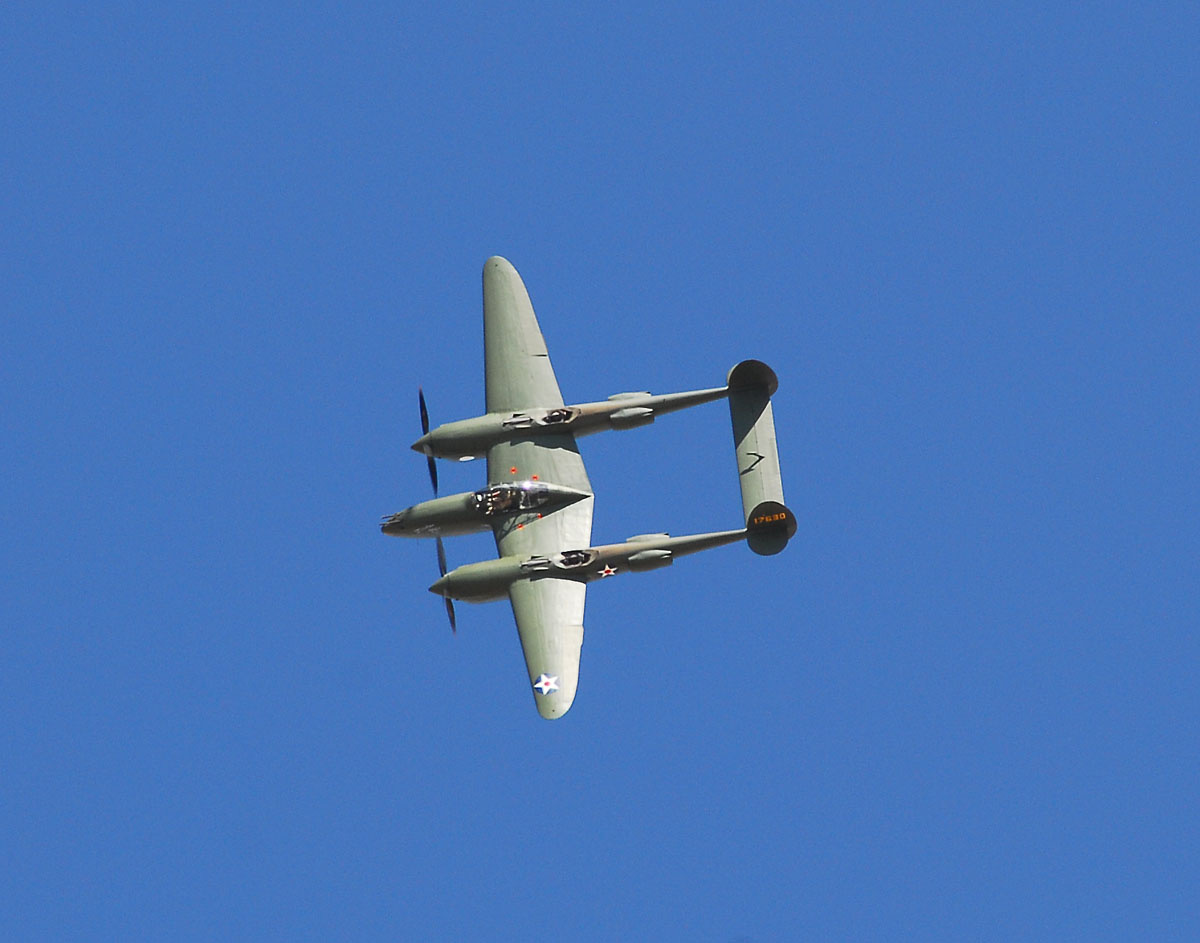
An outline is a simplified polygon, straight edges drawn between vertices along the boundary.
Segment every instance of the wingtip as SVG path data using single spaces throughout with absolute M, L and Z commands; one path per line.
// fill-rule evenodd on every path
M 485 272 L 490 269 L 497 269 L 515 272 L 515 268 L 511 262 L 502 256 L 494 255 L 487 259 L 484 265 Z
M 550 720 L 554 720 L 562 718 L 570 709 L 573 702 L 573 698 L 561 704 L 547 702 L 546 700 L 539 701 L 537 705 L 539 714 L 543 719 Z
M 562 677 L 563 686 L 541 693 L 538 686 L 540 681 L 547 679 L 552 684 L 558 684 L 561 676 L 555 675 L 540 675 L 536 678 L 531 678 L 532 688 L 538 713 L 543 719 L 554 720 L 563 717 L 572 707 L 577 691 L 577 678 L 573 684 L 569 678 Z

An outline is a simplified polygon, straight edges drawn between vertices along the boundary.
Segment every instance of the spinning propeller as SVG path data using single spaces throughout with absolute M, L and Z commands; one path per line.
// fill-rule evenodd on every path
M 423 436 L 429 433 L 429 421 L 427 407 L 423 391 L 419 386 L 419 408 Z M 442 539 L 439 535 L 436 539 L 437 555 L 440 575 L 445 576 L 447 572 L 446 558 Z M 431 454 L 427 458 L 429 473 L 435 497 L 438 493 L 438 478 L 435 458 Z M 452 632 L 456 633 L 456 619 L 452 600 L 448 597 L 443 597 Z
M 442 540 L 439 536 L 436 540 L 436 543 L 440 575 L 445 576 L 447 571 L 446 559 Z M 448 618 L 452 629 L 452 633 L 456 633 L 456 622 L 454 609 L 452 600 L 448 596 L 443 597 Z
M 419 386 L 419 406 L 422 431 L 423 435 L 428 435 L 430 427 L 428 413 L 424 396 L 423 391 Z M 438 477 L 435 459 L 432 455 L 427 455 L 428 469 L 435 496 L 437 495 L 438 489 Z

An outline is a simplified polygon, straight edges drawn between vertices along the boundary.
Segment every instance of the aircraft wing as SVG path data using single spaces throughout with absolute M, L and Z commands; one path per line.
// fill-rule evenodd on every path
M 487 259 L 483 272 L 483 296 L 486 375 L 486 408 L 489 413 L 508 412 L 531 407 L 552 407 L 564 405 L 544 341 L 525 285 L 514 267 L 506 260 L 498 256 Z
M 483 280 L 487 408 L 490 413 L 564 404 L 528 294 L 517 272 L 507 261 L 496 256 L 485 264 Z M 545 718 L 561 717 L 570 708 L 577 690 L 586 585 L 580 581 L 547 578 L 517 581 L 509 594 L 538 711 Z M 492 447 L 487 455 L 488 483 L 535 480 L 562 485 L 591 494 L 591 486 L 573 436 L 562 432 L 530 432 L 514 431 L 519 438 Z M 532 513 L 506 519 L 494 529 L 500 556 L 547 557 L 566 549 L 584 549 L 590 544 L 594 497 L 590 497 L 542 517 Z
M 538 712 L 549 720 L 563 715 L 571 707 L 577 688 L 583 631 L 586 582 L 547 578 L 516 581 L 510 588 L 509 595 Z M 497 546 L 500 556 L 548 557 L 565 549 L 582 549 L 589 546 L 594 498 L 589 497 L 542 517 L 530 514 L 507 519 L 494 528 Z M 491 480 L 515 480 L 509 468 L 536 467 L 548 469 L 540 478 L 558 483 L 567 478 L 571 487 L 591 491 L 578 452 L 546 449 L 527 441 L 514 446 L 505 444 L 493 447 L 489 454 L 489 472 L 498 461 L 504 472 Z
M 541 716 L 551 720 L 565 714 L 574 700 L 578 681 L 586 586 L 582 581 L 545 578 L 519 581 L 510 586 L 509 595 L 536 704 Z M 588 492 L 592 491 L 580 456 L 570 435 L 554 434 L 494 446 L 488 453 L 489 482 L 495 483 L 536 478 Z M 594 497 L 589 497 L 539 518 L 535 513 L 506 518 L 493 529 L 500 556 L 548 557 L 563 550 L 588 548 L 590 542 Z

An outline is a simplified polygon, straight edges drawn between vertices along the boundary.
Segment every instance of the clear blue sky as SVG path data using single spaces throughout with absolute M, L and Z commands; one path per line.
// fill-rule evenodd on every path
M 0 14 L 0 253 L 3 561 L 0 636 L 0 924 L 7 939 L 517 939 L 763 941 L 791 939 L 1194 939 L 1200 924 L 1197 587 L 1200 333 L 1197 14 L 1184 5 L 902 4 L 508 4 L 346 3 L 15 4 Z M 427 587 L 437 575 L 432 545 L 381 537 L 378 517 L 428 496 L 415 400 L 422 383 L 436 423 L 479 413 L 483 400 L 480 270 L 489 254 L 506 255 L 525 276 L 567 400 L 718 385 L 737 359 L 761 357 L 781 376 L 775 409 L 787 496 L 801 529 L 786 553 L 765 559 L 733 546 L 591 589 L 579 696 L 566 719 L 548 724 L 536 715 L 508 605 L 460 606 L 456 638 Z M 738 527 L 740 508 L 727 409 L 720 403 L 582 443 L 597 497 L 594 539 Z M 445 491 L 481 486 L 484 467 L 442 465 Z M 494 554 L 490 537 L 451 541 L 452 566 Z

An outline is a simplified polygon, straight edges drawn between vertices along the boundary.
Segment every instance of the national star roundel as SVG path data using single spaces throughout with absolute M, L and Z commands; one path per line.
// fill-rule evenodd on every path
M 547 695 L 559 689 L 558 680 L 558 676 L 550 676 L 543 673 L 539 677 L 533 684 L 534 689 L 541 695 Z

